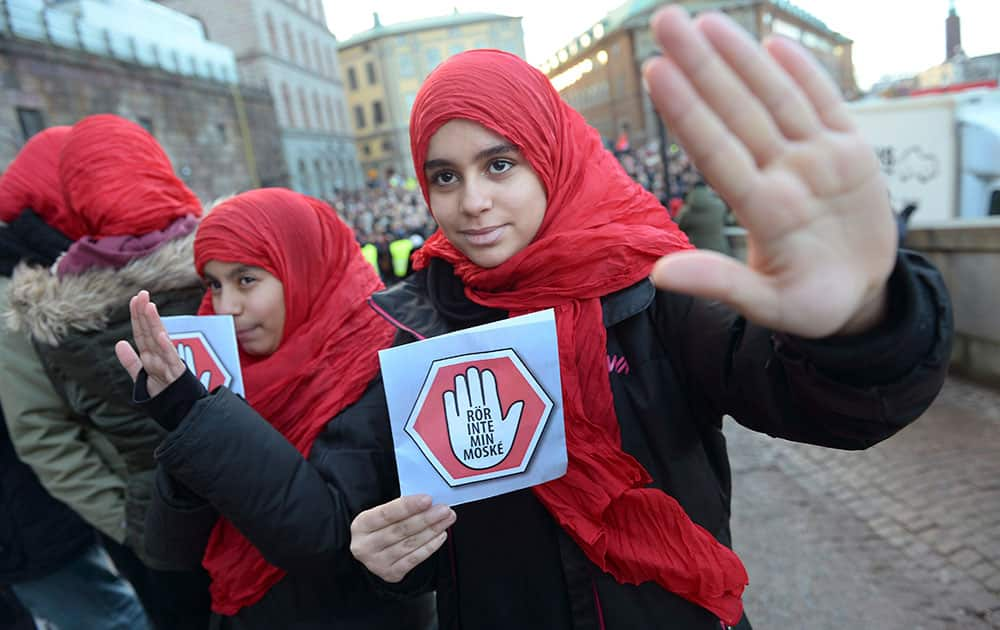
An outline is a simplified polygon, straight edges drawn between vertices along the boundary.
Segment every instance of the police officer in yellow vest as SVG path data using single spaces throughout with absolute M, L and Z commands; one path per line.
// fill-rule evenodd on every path
M 375 268 L 376 272 L 379 272 L 378 255 L 377 247 L 372 243 L 367 243 L 361 246 L 361 250 L 364 258 Z
M 398 278 L 401 279 L 407 276 L 410 265 L 410 255 L 414 247 L 412 240 L 408 238 L 404 238 L 389 243 L 389 249 L 391 257 L 393 274 Z

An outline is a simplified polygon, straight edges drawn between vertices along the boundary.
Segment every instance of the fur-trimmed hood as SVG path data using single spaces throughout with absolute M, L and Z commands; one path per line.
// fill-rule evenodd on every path
M 110 313 L 125 303 L 142 288 L 152 293 L 193 287 L 201 284 L 194 268 L 193 257 L 194 232 L 187 235 L 167 242 L 148 255 L 134 260 L 121 269 L 94 269 L 78 275 L 59 277 L 46 268 L 21 264 L 14 271 L 10 288 L 10 309 L 5 315 L 6 325 L 13 330 L 25 331 L 40 341 L 55 346 L 68 335 L 102 330 L 107 326 Z

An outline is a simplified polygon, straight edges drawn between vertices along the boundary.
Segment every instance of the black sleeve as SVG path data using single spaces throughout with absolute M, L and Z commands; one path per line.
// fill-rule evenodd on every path
M 200 382 L 190 370 L 184 370 L 184 373 L 154 398 L 150 398 L 147 387 L 148 375 L 146 371 L 142 369 L 136 379 L 133 391 L 133 401 L 168 432 L 177 428 L 196 402 L 208 394 Z
M 218 513 L 208 502 L 193 495 L 174 481 L 162 466 L 157 466 L 151 502 L 146 517 L 144 540 L 146 555 L 153 567 L 162 570 L 187 570 L 199 567 L 211 532 L 218 519 Z
M 697 414 L 717 419 L 726 413 L 748 428 L 790 440 L 846 449 L 863 449 L 892 435 L 925 412 L 944 383 L 953 335 L 951 302 L 939 272 L 923 257 L 913 252 L 901 251 L 888 285 L 890 310 L 885 322 L 876 329 L 857 336 L 809 340 L 771 331 L 748 322 L 723 304 L 663 293 L 658 296 L 658 327 L 673 344 L 666 344 L 686 382 Z
M 398 494 L 386 408 L 380 382 L 372 383 L 362 399 L 331 420 L 313 445 L 308 462 L 285 438 L 243 400 L 224 387 L 194 403 L 186 417 L 157 450 L 157 461 L 175 478 L 211 504 L 243 533 L 271 564 L 289 571 L 333 571 L 342 561 L 353 561 L 349 554 L 351 520 L 359 511 L 395 498 Z

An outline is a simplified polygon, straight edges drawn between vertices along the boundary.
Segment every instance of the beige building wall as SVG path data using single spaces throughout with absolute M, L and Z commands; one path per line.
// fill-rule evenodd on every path
M 524 57 L 523 33 L 519 17 L 489 16 L 480 20 L 449 24 L 449 18 L 418 21 L 411 29 L 404 24 L 373 29 L 341 44 L 340 51 L 342 80 L 347 96 L 350 121 L 354 130 L 357 153 L 366 177 L 384 178 L 389 170 L 404 175 L 414 175 L 409 143 L 409 116 L 417 93 L 424 79 L 438 64 L 452 55 L 474 48 L 499 48 Z M 467 16 L 457 13 L 456 20 L 468 20 Z

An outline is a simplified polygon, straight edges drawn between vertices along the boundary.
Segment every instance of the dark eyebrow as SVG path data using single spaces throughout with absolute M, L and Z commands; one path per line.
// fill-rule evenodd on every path
M 246 265 L 240 265 L 228 273 L 226 277 L 230 279 L 234 279 L 245 273 L 256 271 L 257 267 Z M 219 281 L 215 277 L 207 273 L 203 273 L 204 278 L 209 281 Z
M 497 145 L 485 149 L 476 154 L 473 161 L 479 162 L 494 156 L 506 153 L 518 151 L 517 147 L 509 143 Z M 442 167 L 453 166 L 453 163 L 448 160 L 442 159 L 436 159 L 425 162 L 424 169 L 426 171 Z

